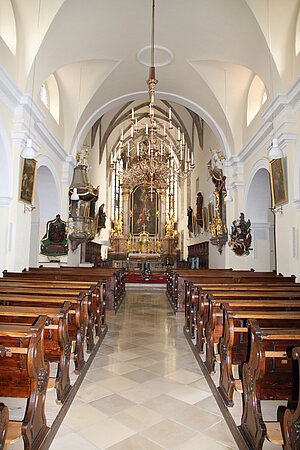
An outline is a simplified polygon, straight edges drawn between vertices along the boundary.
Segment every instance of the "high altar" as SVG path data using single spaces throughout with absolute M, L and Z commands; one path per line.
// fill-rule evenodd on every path
M 112 226 L 110 241 L 109 259 L 123 260 L 126 259 L 133 262 L 141 261 L 159 261 L 172 263 L 179 258 L 177 224 L 174 218 L 174 214 L 166 213 L 166 194 L 154 191 L 152 196 L 144 186 L 138 185 L 130 192 L 122 192 L 122 204 L 121 211 L 116 211 Z

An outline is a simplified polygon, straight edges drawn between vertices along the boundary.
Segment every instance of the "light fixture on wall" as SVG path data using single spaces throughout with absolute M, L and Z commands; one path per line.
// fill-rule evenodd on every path
M 233 197 L 232 199 L 231 193 L 228 187 L 227 189 L 227 193 L 224 199 L 224 200 L 226 203 L 230 203 L 233 202 Z
M 142 184 L 149 190 L 152 196 L 154 190 L 165 190 L 174 188 L 174 185 L 189 176 L 194 167 L 194 158 L 193 149 L 189 149 L 185 140 L 184 135 L 179 128 L 173 131 L 174 135 L 172 137 L 171 132 L 174 128 L 172 122 L 172 112 L 170 108 L 163 119 L 155 117 L 156 110 L 155 103 L 155 87 L 158 82 L 155 76 L 155 70 L 154 53 L 155 49 L 154 40 L 154 22 L 155 0 L 153 0 L 152 5 L 151 61 L 149 72 L 149 78 L 147 82 L 149 94 L 149 108 L 147 114 L 147 121 L 144 127 L 138 127 L 138 122 L 133 107 L 131 114 L 130 138 L 124 139 L 123 129 L 117 148 L 112 151 L 111 156 L 111 168 L 114 174 L 120 181 L 122 189 L 131 190 L 135 185 Z M 169 130 L 169 137 L 166 131 Z
M 28 137 L 26 140 L 26 145 L 22 151 L 21 156 L 22 158 L 27 159 L 34 159 L 36 155 L 36 153 L 33 147 L 33 144 L 31 136 L 32 118 L 33 103 L 34 89 L 36 70 L 37 45 L 36 48 L 33 64 L 32 86 L 30 102 L 29 124 L 28 129 Z M 40 16 L 41 2 L 41 1 L 42 0 L 39 0 L 38 14 L 37 21 L 37 33 L 39 29 Z
M 276 138 L 274 138 L 272 142 L 272 145 L 269 151 L 268 156 L 268 157 L 270 161 L 283 158 L 283 153 L 278 144 L 278 139 Z

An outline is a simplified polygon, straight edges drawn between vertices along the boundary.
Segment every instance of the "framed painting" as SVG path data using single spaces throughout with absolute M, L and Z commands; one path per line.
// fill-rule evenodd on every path
M 28 204 L 33 205 L 35 187 L 37 167 L 37 161 L 33 159 L 22 159 L 21 175 L 20 182 L 19 196 L 19 200 Z
M 208 211 L 207 207 L 203 207 L 202 209 L 203 223 L 203 227 L 204 231 L 208 231 Z
M 279 159 L 275 159 L 270 162 L 270 176 L 271 186 L 272 198 L 273 208 L 288 202 L 287 193 L 286 177 L 285 173 L 284 158 Z
M 158 193 L 154 192 L 151 200 L 151 193 L 143 186 L 137 186 L 132 193 L 132 226 L 133 234 L 136 235 L 140 233 L 145 229 L 150 235 L 155 235 L 156 231 L 157 213 L 156 215 L 157 207 L 157 194 Z

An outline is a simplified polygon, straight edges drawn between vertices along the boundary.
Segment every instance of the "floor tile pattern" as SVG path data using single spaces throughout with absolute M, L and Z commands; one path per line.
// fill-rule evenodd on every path
M 127 291 L 125 300 L 117 315 L 108 315 L 108 332 L 64 421 L 52 445 L 50 450 L 99 449 L 123 450 L 186 449 L 237 449 L 236 445 L 183 334 L 183 317 L 175 317 L 169 306 L 164 292 L 135 291 Z

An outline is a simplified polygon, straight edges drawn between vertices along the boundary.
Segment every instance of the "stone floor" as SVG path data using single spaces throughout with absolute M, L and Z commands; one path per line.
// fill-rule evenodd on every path
M 51 446 L 51 450 L 85 450 L 106 449 L 117 450 L 192 449 L 213 450 L 236 449 L 237 447 L 183 334 L 183 317 L 175 317 L 169 306 L 164 291 L 154 292 L 136 291 L 127 291 L 126 298 L 117 315 L 108 315 L 109 330 L 92 364 L 56 437 Z

